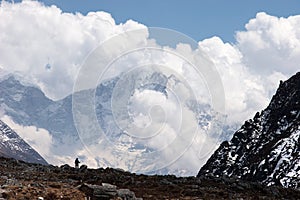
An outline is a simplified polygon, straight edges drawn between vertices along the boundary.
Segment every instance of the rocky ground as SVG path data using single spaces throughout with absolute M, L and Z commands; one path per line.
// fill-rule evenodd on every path
M 244 182 L 237 179 L 202 177 L 197 178 L 193 177 L 176 177 L 171 175 L 165 176 L 153 176 L 139 175 L 109 168 L 105 169 L 87 169 L 83 166 L 82 168 L 78 169 L 65 165 L 59 167 L 55 166 L 48 166 L 36 164 L 31 164 L 12 159 L 0 158 L 0 199 L 40 199 L 48 200 L 52 199 L 77 200 L 89 199 L 88 196 L 92 199 L 104 199 L 108 198 L 117 199 L 136 199 L 140 198 L 145 199 L 300 199 L 300 191 L 278 187 L 266 187 L 256 183 Z

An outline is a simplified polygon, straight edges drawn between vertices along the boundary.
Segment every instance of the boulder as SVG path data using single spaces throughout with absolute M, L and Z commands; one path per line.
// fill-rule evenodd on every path
M 82 184 L 79 188 L 80 191 L 84 192 L 87 196 L 92 198 L 93 199 L 104 199 L 109 198 L 107 199 L 113 198 L 117 196 L 117 191 L 116 186 L 114 186 L 109 184 L 101 185 L 103 186 L 98 185 Z
M 81 165 L 79 169 L 80 172 L 84 172 L 87 171 L 88 167 L 87 165 Z
M 68 171 L 73 169 L 70 165 L 66 164 L 62 165 L 59 167 L 63 170 Z
M 126 200 L 135 200 L 136 198 L 135 193 L 131 191 L 128 189 L 120 189 L 116 191 L 118 192 L 117 193 L 118 197 L 119 197 Z
M 81 191 L 84 192 L 87 197 L 92 199 L 93 200 L 114 199 L 133 200 L 137 200 L 140 198 L 136 198 L 135 193 L 131 191 L 128 189 L 116 189 L 118 188 L 114 185 L 113 185 L 106 183 L 102 183 L 102 186 L 98 185 L 83 184 L 77 188 Z

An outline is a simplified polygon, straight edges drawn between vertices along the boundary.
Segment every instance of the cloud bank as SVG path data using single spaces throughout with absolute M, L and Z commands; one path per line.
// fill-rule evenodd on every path
M 80 14 L 63 13 L 60 9 L 55 6 L 48 7 L 36 1 L 26 1 L 14 4 L 2 1 L 0 9 L 0 28 L 1 32 L 0 37 L 0 65 L 3 69 L 14 73 L 18 72 L 42 88 L 45 93 L 51 98 L 58 99 L 63 97 L 72 92 L 72 86 L 79 68 L 85 58 L 93 49 L 110 36 L 129 30 L 137 28 L 143 28 L 144 26 L 134 21 L 130 20 L 123 24 L 116 25 L 114 20 L 109 13 L 101 12 L 91 12 L 84 16 Z
M 245 26 L 246 31 L 238 31 L 236 34 L 236 43 L 232 44 L 224 43 L 220 38 L 216 37 L 210 38 L 199 42 L 199 47 L 204 50 L 215 64 L 220 73 L 223 83 L 225 89 L 227 112 L 230 116 L 230 120 L 239 121 L 239 118 L 244 120 L 252 116 L 254 112 L 262 109 L 267 105 L 278 86 L 279 80 L 284 80 L 295 73 L 300 69 L 297 63 L 300 61 L 300 16 L 293 16 L 286 18 L 280 18 L 261 12 L 256 15 L 256 18 L 250 20 Z
M 0 8 L 0 68 L 5 71 L 22 74 L 26 78 L 40 87 L 51 99 L 60 99 L 72 92 L 74 80 L 82 63 L 88 54 L 102 42 L 114 35 L 130 30 L 145 28 L 142 24 L 130 20 L 122 24 L 116 24 L 110 13 L 100 12 L 91 12 L 86 15 L 65 13 L 55 6 L 49 7 L 34 1 L 25 1 L 13 4 L 3 1 Z M 226 92 L 228 114 L 237 114 L 246 112 L 241 119 L 249 118 L 254 110 L 260 110 L 265 106 L 278 84 L 279 79 L 284 79 L 296 72 L 299 68 L 297 64 L 300 60 L 300 16 L 293 16 L 286 18 L 279 18 L 263 13 L 258 13 L 256 18 L 250 20 L 245 26 L 246 30 L 236 32 L 236 44 L 224 43 L 221 38 L 217 37 L 210 38 L 199 42 L 199 48 L 205 52 L 215 64 L 221 76 Z M 182 47 L 178 46 L 178 51 L 182 51 Z
M 91 12 L 86 15 L 65 13 L 55 6 L 47 6 L 35 1 L 26 1 L 14 4 L 2 1 L 0 8 L 0 73 L 8 72 L 19 74 L 25 79 L 38 86 L 44 91 L 47 96 L 53 99 L 60 99 L 68 95 L 72 92 L 75 79 L 80 68 L 86 57 L 100 44 L 114 35 L 128 31 L 147 27 L 137 22 L 130 20 L 122 24 L 116 24 L 112 16 L 105 12 Z M 214 37 L 199 41 L 197 49 L 191 49 L 188 45 L 180 44 L 173 50 L 192 57 L 196 51 L 204 51 L 216 67 L 223 82 L 225 93 L 227 121 L 229 124 L 240 123 L 254 115 L 254 113 L 264 108 L 268 103 L 279 84 L 279 80 L 284 80 L 299 70 L 300 56 L 300 16 L 293 16 L 286 18 L 279 18 L 262 12 L 258 14 L 245 25 L 245 31 L 236 31 L 236 43 L 224 43 L 220 37 Z M 167 65 L 182 66 L 175 71 L 183 76 L 191 72 L 186 72 L 180 60 L 169 58 L 162 58 L 161 54 L 150 58 L 146 55 L 142 56 L 143 59 L 164 60 Z M 147 92 L 137 94 L 133 98 L 141 113 L 146 112 L 144 105 L 152 97 L 158 100 L 162 97 L 150 91 L 150 97 L 146 99 Z M 199 142 L 188 151 L 190 156 L 182 156 L 182 162 L 177 167 L 186 163 L 192 163 L 198 169 L 198 163 L 194 163 L 193 153 L 203 140 L 195 138 Z M 132 45 L 140 45 L 133 41 L 146 42 L 152 42 L 154 46 L 160 46 L 149 39 L 146 32 L 137 39 L 132 37 Z M 145 115 L 137 115 L 136 124 L 147 124 L 149 120 Z M 138 53 L 136 57 L 124 61 L 123 65 L 135 63 L 142 57 Z M 33 141 L 43 139 L 34 135 L 34 131 L 30 129 L 33 134 L 22 134 Z M 190 85 L 196 90 L 202 90 L 201 86 L 194 84 Z M 47 137 L 47 141 L 52 141 L 48 133 L 44 133 Z M 107 49 L 108 54 L 117 49 Z M 154 146 L 160 144 L 156 142 L 148 145 Z M 168 137 L 173 138 L 171 130 Z M 164 143 L 163 139 L 159 138 L 160 143 Z M 41 154 L 48 154 L 41 149 Z M 166 105 L 173 106 L 172 102 Z

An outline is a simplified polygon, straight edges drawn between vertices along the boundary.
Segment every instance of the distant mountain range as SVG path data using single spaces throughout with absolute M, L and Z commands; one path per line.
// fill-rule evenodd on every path
M 195 173 L 197 165 L 192 169 L 182 171 L 180 168 L 171 169 L 167 167 L 155 172 L 157 168 L 151 159 L 147 164 L 142 156 L 154 150 L 146 146 L 142 142 L 134 140 L 125 133 L 116 124 L 112 109 L 111 100 L 115 86 L 119 79 L 119 77 L 112 78 L 103 82 L 94 91 L 84 90 L 75 94 L 83 97 L 88 93 L 94 92 L 95 96 L 95 105 L 97 121 L 104 132 L 110 133 L 99 137 L 98 132 L 89 131 L 91 142 L 97 145 L 106 138 L 109 141 L 104 143 L 98 151 L 91 156 L 86 150 L 86 144 L 82 144 L 82 138 L 80 138 L 74 123 L 72 105 L 72 94 L 60 100 L 54 101 L 46 97 L 44 93 L 38 88 L 24 83 L 22 79 L 9 74 L 0 81 L 0 106 L 6 116 L 8 116 L 16 123 L 23 126 L 33 126 L 47 130 L 51 135 L 53 140 L 52 143 L 50 159 L 48 162 L 59 165 L 67 162 L 73 159 L 79 155 L 82 160 L 89 160 L 92 156 L 96 167 L 110 166 L 136 172 L 143 172 L 148 169 L 154 173 L 184 175 L 191 175 Z M 145 90 L 155 91 L 167 96 L 167 87 L 171 87 L 179 81 L 173 76 L 168 77 L 158 72 L 146 72 L 134 77 L 129 77 L 123 87 L 123 91 Z M 195 101 L 186 102 L 186 106 L 194 113 L 200 129 L 206 129 L 211 126 L 211 123 L 217 119 L 209 105 L 205 104 L 201 104 Z M 220 142 L 229 138 L 235 127 L 227 126 L 223 126 L 222 135 L 210 135 L 210 137 L 216 137 L 216 140 Z M 128 156 L 123 152 L 129 152 Z
M 14 131 L 6 124 L 2 121 L 0 119 L 0 156 L 6 157 L 13 158 L 31 163 L 35 163 L 47 165 L 47 163 L 41 155 L 40 155 L 29 145 Z
M 300 188 L 300 95 L 300 72 L 286 81 L 281 83 L 276 93 L 273 97 L 268 107 L 261 112 L 256 113 L 253 119 L 246 121 L 242 127 L 235 133 L 230 141 L 223 142 L 198 173 L 198 177 L 208 175 L 218 177 L 234 177 L 250 181 L 260 182 L 266 185 L 280 185 L 285 187 L 296 188 Z

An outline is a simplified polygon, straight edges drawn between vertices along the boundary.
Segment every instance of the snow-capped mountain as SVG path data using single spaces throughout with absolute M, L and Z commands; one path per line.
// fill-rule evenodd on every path
M 12 158 L 14 158 L 18 160 L 21 160 L 32 163 L 47 164 L 47 162 L 29 145 L 14 131 L 6 124 L 4 122 L 0 120 L 0 156 Z
M 138 93 L 146 90 L 152 92 L 156 95 L 158 93 L 167 99 L 171 97 L 171 93 L 167 90 L 177 85 L 179 81 L 173 76 L 167 76 L 161 73 L 152 71 L 148 72 L 135 74 L 134 77 L 126 77 L 126 80 L 120 80 L 120 77 L 114 77 L 103 82 L 94 90 L 85 90 L 74 93 L 74 95 L 82 97 L 84 106 L 85 96 L 90 95 L 95 95 L 95 106 L 97 122 L 106 134 L 102 136 L 89 125 L 87 134 L 88 142 L 77 131 L 78 127 L 75 126 L 76 121 L 73 117 L 72 98 L 72 94 L 63 99 L 56 101 L 47 98 L 39 88 L 25 84 L 18 78 L 12 76 L 8 76 L 0 81 L 0 101 L 1 109 L 16 123 L 23 126 L 33 126 L 47 130 L 52 136 L 52 143 L 50 159 L 48 162 L 59 165 L 71 160 L 78 156 L 83 160 L 87 160 L 92 157 L 97 166 L 94 167 L 106 166 L 124 169 L 135 172 L 154 172 L 156 169 L 165 174 L 175 173 L 178 175 L 191 175 L 196 172 L 191 170 L 182 171 L 179 167 L 170 169 L 162 164 L 164 168 L 156 167 L 156 163 L 149 159 L 144 159 L 144 155 L 149 155 L 163 147 L 157 147 L 163 139 L 154 137 L 146 142 L 142 139 L 136 139 L 136 137 L 131 137 L 117 122 L 128 120 L 127 124 L 134 124 L 134 109 L 131 113 L 130 107 L 134 107 L 135 105 L 128 104 L 130 111 L 114 113 L 112 102 L 113 96 L 120 98 L 132 98 L 134 92 Z M 187 101 L 186 108 L 191 111 L 198 125 L 201 130 L 208 130 L 213 121 L 219 120 L 208 104 L 201 104 L 195 101 Z M 230 138 L 230 128 L 224 126 L 226 130 L 219 135 L 212 136 L 217 138 L 216 142 Z M 116 90 L 116 85 L 123 82 L 121 90 Z M 174 139 L 171 137 L 164 140 L 171 143 Z M 158 159 L 157 154 L 153 154 L 154 159 Z M 83 115 L 82 119 L 86 119 Z
M 230 141 L 223 142 L 199 172 L 198 176 L 206 175 L 235 177 L 252 181 L 258 181 L 268 185 L 280 185 L 285 187 L 300 188 L 300 96 L 300 73 L 298 73 L 285 82 L 281 82 L 279 87 L 276 93 L 273 97 L 268 107 L 261 112 L 256 114 L 253 119 L 246 121 L 242 127 L 235 133 Z
M 74 125 L 71 111 L 72 107 L 71 96 L 69 96 L 62 100 L 58 101 L 53 101 L 45 96 L 45 94 L 38 88 L 33 86 L 29 86 L 25 85 L 13 76 L 8 76 L 8 78 L 2 80 L 0 84 L 1 85 L 0 90 L 1 95 L 0 98 L 0 104 L 6 115 L 11 117 L 15 123 L 19 124 L 23 126 L 34 126 L 38 128 L 42 128 L 48 130 L 54 137 L 55 143 L 60 144 L 60 143 L 73 144 L 73 140 L 76 140 L 77 134 Z

